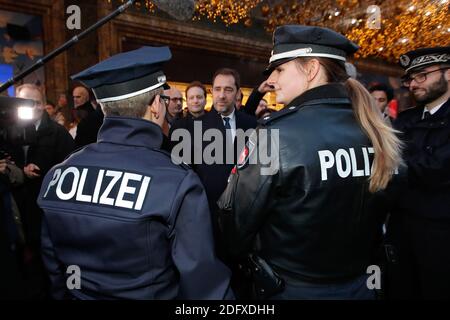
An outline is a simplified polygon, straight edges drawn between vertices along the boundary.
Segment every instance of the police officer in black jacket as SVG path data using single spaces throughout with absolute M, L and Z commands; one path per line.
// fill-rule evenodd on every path
M 405 159 L 408 167 L 405 183 L 398 197 L 397 205 L 388 224 L 388 238 L 397 250 L 397 264 L 392 264 L 391 269 L 388 294 L 389 298 L 441 299 L 450 299 L 450 137 L 450 47 L 435 47 L 433 48 L 423 48 L 405 53 L 400 58 L 400 63 L 405 70 L 403 85 L 408 88 L 417 103 L 417 107 L 406 110 L 399 115 L 394 125 L 402 133 L 401 137 L 406 142 Z
M 229 184 L 218 203 L 222 210 L 220 220 L 224 236 L 232 253 L 242 257 L 250 253 L 255 293 L 257 297 L 280 299 L 371 299 L 375 297 L 373 286 L 367 286 L 368 276 L 366 272 L 373 262 L 386 209 L 376 192 L 385 188 L 400 162 L 399 142 L 390 126 L 385 124 L 370 95 L 359 82 L 348 77 L 344 64 L 347 55 L 356 52 L 357 46 L 343 36 L 329 29 L 296 25 L 286 25 L 275 29 L 273 51 L 267 71 L 270 75 L 266 83 L 274 87 L 278 103 L 285 104 L 284 109 L 264 118 L 257 130 L 250 140 L 229 180 Z M 266 167 L 260 159 L 266 153 L 272 160 Z
M 161 128 L 164 121 L 168 97 L 162 95 L 167 78 L 161 70 L 162 63 L 171 59 L 169 47 L 144 47 L 114 56 L 78 74 L 73 78 L 92 88 L 105 114 L 104 123 L 99 132 L 98 141 L 73 154 L 61 164 L 53 168 L 45 178 L 38 202 L 45 212 L 42 241 L 44 261 L 51 278 L 54 298 L 103 299 L 221 299 L 234 297 L 229 288 L 230 271 L 216 258 L 211 225 L 211 219 L 204 189 L 197 175 L 186 166 L 173 164 L 169 154 L 161 150 L 163 135 Z M 71 273 L 80 280 L 67 279 Z

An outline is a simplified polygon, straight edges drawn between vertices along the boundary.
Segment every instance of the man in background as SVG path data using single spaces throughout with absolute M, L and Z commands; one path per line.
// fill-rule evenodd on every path
M 76 130 L 75 141 L 75 148 L 77 149 L 91 143 L 96 142 L 98 132 L 103 122 L 103 113 L 101 108 L 94 109 L 90 101 L 90 94 L 88 89 L 82 86 L 76 86 L 73 91 L 74 109 L 78 123 Z
M 373 83 L 369 85 L 368 90 L 371 94 L 374 99 L 376 104 L 378 108 L 385 118 L 389 118 L 393 121 L 395 117 L 391 113 L 389 106 L 390 101 L 393 99 L 393 89 L 388 86 L 382 83 Z
M 73 139 L 64 127 L 51 120 L 45 109 L 45 98 L 43 94 L 37 86 L 30 84 L 25 84 L 16 88 L 16 97 L 33 100 L 35 103 L 35 117 L 34 124 L 36 131 L 36 141 L 30 145 L 24 146 L 23 151 L 24 166 L 23 171 L 25 176 L 25 180 L 21 187 L 16 191 L 16 198 L 19 209 L 22 215 L 28 255 L 28 273 L 29 279 L 28 283 L 31 291 L 30 296 L 37 298 L 44 298 L 47 294 L 47 282 L 40 255 L 40 241 L 41 231 L 42 211 L 37 204 L 37 199 L 43 178 L 48 171 L 55 165 L 61 162 L 73 151 L 74 143 Z
M 402 81 L 404 86 L 408 88 L 418 106 L 402 111 L 394 123 L 394 127 L 399 130 L 405 143 L 404 158 L 407 165 L 406 179 L 387 227 L 387 237 L 397 250 L 398 256 L 391 265 L 388 293 L 389 298 L 436 299 L 450 299 L 450 178 L 450 47 L 421 48 L 408 52 L 400 57 L 400 62 L 405 71 Z

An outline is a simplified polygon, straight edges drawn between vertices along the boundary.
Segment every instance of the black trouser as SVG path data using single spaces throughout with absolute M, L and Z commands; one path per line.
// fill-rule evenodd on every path
M 388 229 L 388 241 L 395 246 L 398 260 L 396 264 L 389 264 L 387 275 L 387 298 L 392 299 L 450 299 L 450 222 L 434 221 L 422 218 L 407 216 L 402 216 L 393 214 Z

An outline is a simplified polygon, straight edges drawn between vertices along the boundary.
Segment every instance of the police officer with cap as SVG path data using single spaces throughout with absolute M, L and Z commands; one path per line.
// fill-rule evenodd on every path
M 204 188 L 195 173 L 186 166 L 173 164 L 169 154 L 161 150 L 163 135 L 161 128 L 165 117 L 167 97 L 163 96 L 163 88 L 167 86 L 162 64 L 171 58 L 169 47 L 143 47 L 137 50 L 116 55 L 72 77 L 92 89 L 105 114 L 105 119 L 98 136 L 98 141 L 73 154 L 61 164 L 55 167 L 46 175 L 39 198 L 39 204 L 45 212 L 42 240 L 43 258 L 51 279 L 54 298 L 92 299 L 221 299 L 234 297 L 229 288 L 230 271 L 215 257 L 210 214 Z M 72 276 L 80 276 L 79 284 Z
M 391 217 L 388 229 L 388 237 L 397 250 L 397 264 L 392 265 L 388 293 L 391 298 L 440 299 L 450 299 L 450 144 L 450 47 L 418 48 L 400 56 L 400 64 L 406 70 L 402 80 L 404 86 L 408 88 L 417 106 L 400 113 L 394 125 L 402 133 L 401 137 L 405 142 L 404 158 L 407 164 L 407 179 L 398 197 L 397 206 Z
M 277 103 L 285 105 L 284 109 L 264 118 L 257 130 L 250 140 L 229 180 L 229 185 L 218 203 L 222 210 L 220 218 L 224 237 L 232 254 L 243 257 L 250 254 L 249 262 L 252 267 L 254 291 L 257 297 L 279 299 L 374 299 L 376 293 L 367 286 L 367 269 L 372 264 L 379 244 L 382 221 L 386 212 L 381 196 L 376 193 L 386 187 L 400 161 L 399 142 L 390 126 L 384 122 L 369 93 L 360 83 L 348 76 L 345 67 L 346 57 L 357 51 L 358 47 L 342 35 L 326 28 L 297 25 L 286 25 L 275 29 L 273 51 L 266 73 L 270 74 L 267 83 L 274 87 Z M 261 154 L 270 156 L 273 161 L 270 168 L 258 159 Z M 267 133 L 268 139 L 263 138 L 262 132 Z

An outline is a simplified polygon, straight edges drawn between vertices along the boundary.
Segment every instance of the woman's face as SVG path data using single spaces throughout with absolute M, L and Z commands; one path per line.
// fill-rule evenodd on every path
M 199 113 L 203 111 L 206 104 L 206 99 L 203 90 L 199 87 L 191 87 L 187 92 L 187 104 L 188 110 L 192 113 Z
M 277 103 L 286 105 L 290 103 L 293 99 L 300 95 L 308 89 L 308 84 L 306 75 L 302 72 L 295 61 L 294 59 L 275 68 L 272 72 L 267 81 L 268 84 L 273 86 L 275 90 L 276 94 L 276 101 Z

